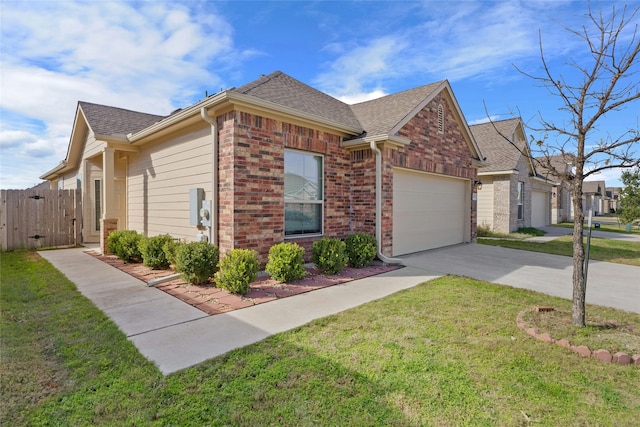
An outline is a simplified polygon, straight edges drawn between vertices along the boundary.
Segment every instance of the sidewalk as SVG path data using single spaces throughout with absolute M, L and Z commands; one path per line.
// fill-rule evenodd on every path
M 158 289 L 148 286 L 143 282 L 85 253 L 85 249 L 67 249 L 38 252 L 76 284 L 80 292 L 108 315 L 136 346 L 143 355 L 154 362 L 163 373 L 167 374 L 189 367 L 237 348 L 257 342 L 271 335 L 303 325 L 315 319 L 331 315 L 386 296 L 440 276 L 429 274 L 422 270 L 408 267 L 382 274 L 266 303 L 212 316 Z
M 547 233 L 543 236 L 539 236 L 525 239 L 525 241 L 534 242 L 540 242 L 542 243 L 554 240 L 565 235 L 573 235 L 573 229 L 553 226 L 538 227 Z M 591 236 L 593 237 L 602 238 L 640 243 L 640 235 L 600 231 L 598 229 L 592 228 Z M 588 230 L 585 226 L 584 233 L 585 237 L 587 236 Z

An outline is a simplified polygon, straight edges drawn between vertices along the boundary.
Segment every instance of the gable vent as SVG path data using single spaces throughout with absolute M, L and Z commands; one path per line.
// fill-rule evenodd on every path
M 440 103 L 437 108 L 437 113 L 438 129 L 438 133 L 442 134 L 443 132 L 444 134 L 444 111 L 443 107 Z

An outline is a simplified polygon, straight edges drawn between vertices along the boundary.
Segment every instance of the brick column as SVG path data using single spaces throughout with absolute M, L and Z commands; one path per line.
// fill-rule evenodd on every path
M 100 222 L 101 233 L 100 236 L 100 247 L 103 254 L 108 254 L 107 247 L 107 240 L 110 233 L 118 229 L 118 219 L 112 218 L 110 219 L 101 219 Z

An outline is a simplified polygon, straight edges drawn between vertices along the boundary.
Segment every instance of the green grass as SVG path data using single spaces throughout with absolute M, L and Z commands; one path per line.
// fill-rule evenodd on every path
M 640 266 L 640 243 L 598 238 L 592 237 L 590 248 L 590 259 L 595 260 L 611 262 L 636 266 Z M 542 243 L 534 242 L 507 240 L 497 240 L 478 238 L 478 243 L 488 245 L 546 253 L 558 255 L 572 256 L 573 250 L 572 235 L 567 235 L 551 241 Z
M 493 238 L 506 239 L 517 240 L 521 240 L 537 236 L 542 236 L 546 234 L 546 232 L 542 230 L 532 227 L 523 227 L 519 228 L 516 232 L 509 233 L 505 233 L 493 231 L 487 226 L 479 226 L 477 230 L 478 237 Z
M 629 234 L 640 234 L 640 230 L 637 225 L 633 227 L 631 232 L 626 231 L 626 225 L 618 223 L 617 217 L 594 217 L 592 220 L 592 224 L 599 223 L 601 228 L 593 228 L 594 231 L 602 231 L 618 233 Z M 558 224 L 553 225 L 555 226 L 565 228 L 569 228 L 573 229 L 574 225 L 572 222 L 565 222 Z M 588 223 L 585 219 L 584 226 L 585 232 L 587 229 Z
M 419 425 L 460 426 L 581 425 L 634 425 L 640 417 L 640 369 L 583 359 L 565 349 L 533 339 L 514 326 L 516 315 L 523 309 L 537 304 L 568 308 L 569 301 L 470 279 L 448 276 L 323 319 L 165 377 L 137 351 L 113 323 L 76 291 L 74 285 L 34 253 L 2 253 L 1 278 L 2 303 L 1 356 L 2 425 L 115 425 L 245 426 L 266 425 L 303 426 L 414 426 Z M 587 313 L 612 318 L 629 315 L 589 306 Z

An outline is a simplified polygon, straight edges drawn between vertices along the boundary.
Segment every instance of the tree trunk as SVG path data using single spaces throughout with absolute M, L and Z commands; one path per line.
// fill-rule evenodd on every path
M 573 247 L 573 293 L 572 322 L 573 326 L 584 327 L 586 324 L 585 302 L 586 292 L 586 284 L 584 276 L 584 267 L 585 253 L 583 243 L 583 231 L 584 213 L 582 207 L 582 195 L 580 190 L 579 194 L 574 194 L 573 204 L 574 210 Z

